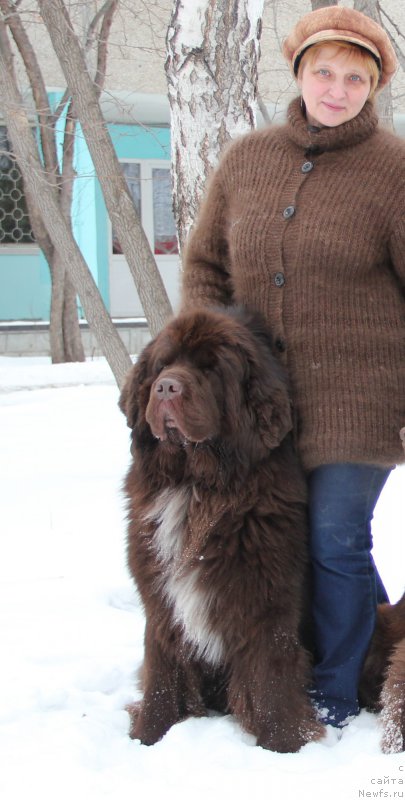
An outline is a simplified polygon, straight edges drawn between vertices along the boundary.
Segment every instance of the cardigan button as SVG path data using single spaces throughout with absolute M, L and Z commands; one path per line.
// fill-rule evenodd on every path
M 295 207 L 291 205 L 289 206 L 288 206 L 284 209 L 283 214 L 284 219 L 288 219 L 294 215 L 295 211 Z
M 285 283 L 285 277 L 283 273 L 281 272 L 277 272 L 274 277 L 274 284 L 278 287 L 282 287 Z
M 302 165 L 301 169 L 302 173 L 306 173 L 310 172 L 313 168 L 314 167 L 314 163 L 311 161 L 305 161 Z

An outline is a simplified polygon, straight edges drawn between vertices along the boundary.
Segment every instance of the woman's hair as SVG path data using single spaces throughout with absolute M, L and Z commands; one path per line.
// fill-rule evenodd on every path
M 362 66 L 366 68 L 370 76 L 370 92 L 369 97 L 372 97 L 379 83 L 380 73 L 378 65 L 372 54 L 365 49 L 355 44 L 349 42 L 338 40 L 333 40 L 329 41 L 322 41 L 308 47 L 302 55 L 298 69 L 298 77 L 301 76 L 303 65 L 306 63 L 313 63 L 319 50 L 323 47 L 331 45 L 338 49 L 342 49 L 346 51 L 348 55 L 355 57 Z

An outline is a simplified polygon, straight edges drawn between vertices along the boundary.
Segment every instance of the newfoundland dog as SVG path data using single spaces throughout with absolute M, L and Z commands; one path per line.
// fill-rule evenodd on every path
M 146 618 L 144 663 L 142 669 L 143 701 L 131 707 L 131 736 L 148 745 L 157 742 L 172 725 L 190 715 L 202 716 L 210 709 L 231 712 L 247 732 L 253 733 L 259 745 L 280 752 L 294 752 L 307 742 L 323 737 L 324 728 L 317 720 L 306 691 L 310 685 L 311 658 L 301 641 L 308 621 L 308 586 L 306 485 L 293 447 L 291 410 L 285 376 L 273 353 L 269 333 L 259 318 L 243 309 L 196 311 L 179 315 L 146 347 L 129 374 L 119 402 L 132 431 L 132 460 L 125 486 L 128 503 L 128 565 L 142 597 Z M 363 701 L 368 705 L 379 703 L 385 661 L 376 668 L 391 631 L 383 630 L 379 647 L 369 661 Z M 396 633 L 395 643 L 405 635 L 405 620 Z

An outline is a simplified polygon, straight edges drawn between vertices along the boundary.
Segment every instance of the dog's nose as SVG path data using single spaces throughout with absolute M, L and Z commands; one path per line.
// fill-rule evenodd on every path
M 158 395 L 159 399 L 172 399 L 176 396 L 180 395 L 182 391 L 182 385 L 180 381 L 174 378 L 168 378 L 162 378 L 158 380 L 155 386 L 155 393 Z

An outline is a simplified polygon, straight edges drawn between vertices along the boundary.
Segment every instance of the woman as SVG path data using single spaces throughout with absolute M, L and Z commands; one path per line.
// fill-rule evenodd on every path
M 405 424 L 405 142 L 379 127 L 373 102 L 374 92 L 388 83 L 396 69 L 396 59 L 388 37 L 378 24 L 357 11 L 335 6 L 309 13 L 300 20 L 284 44 L 284 51 L 302 95 L 289 105 L 286 125 L 249 133 L 231 145 L 210 182 L 209 189 L 187 247 L 183 288 L 183 305 L 242 303 L 260 310 L 268 320 L 281 361 L 286 365 L 291 382 L 297 448 L 308 475 L 311 555 L 313 574 L 313 611 L 316 646 L 313 695 L 321 719 L 339 728 L 359 711 L 357 691 L 360 670 L 375 623 L 376 603 L 388 599 L 371 557 L 371 518 L 379 495 L 392 467 L 405 460 L 398 430 Z

